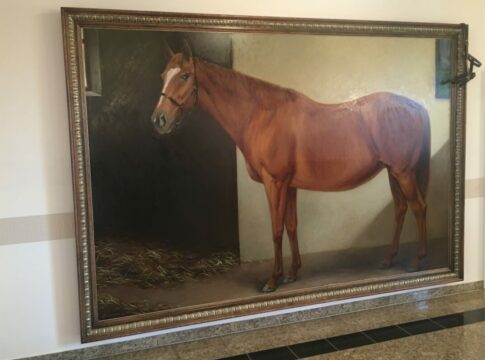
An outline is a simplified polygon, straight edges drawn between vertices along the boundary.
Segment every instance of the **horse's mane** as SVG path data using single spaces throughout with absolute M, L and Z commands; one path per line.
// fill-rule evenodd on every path
M 300 96 L 304 95 L 299 93 L 294 90 L 270 83 L 265 81 L 242 73 L 236 70 L 224 67 L 220 65 L 198 58 L 199 62 L 217 74 L 212 80 L 217 82 L 224 89 L 229 92 L 237 91 L 239 96 L 251 98 L 252 101 L 256 101 L 263 105 L 265 99 L 270 99 L 278 101 L 287 102 L 296 100 Z

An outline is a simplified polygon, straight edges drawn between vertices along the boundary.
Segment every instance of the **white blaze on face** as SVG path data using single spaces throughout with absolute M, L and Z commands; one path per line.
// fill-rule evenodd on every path
M 173 77 L 181 71 L 181 69 L 177 67 L 178 68 L 172 68 L 168 70 L 165 78 L 164 85 L 162 91 L 164 94 L 169 84 Z M 160 106 L 160 104 L 164 96 L 162 94 L 159 100 L 158 106 Z

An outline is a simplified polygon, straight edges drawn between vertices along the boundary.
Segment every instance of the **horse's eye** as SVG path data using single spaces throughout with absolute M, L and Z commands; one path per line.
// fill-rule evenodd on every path
M 189 74 L 187 73 L 186 73 L 180 76 L 181 81 L 182 80 L 185 81 L 189 78 Z

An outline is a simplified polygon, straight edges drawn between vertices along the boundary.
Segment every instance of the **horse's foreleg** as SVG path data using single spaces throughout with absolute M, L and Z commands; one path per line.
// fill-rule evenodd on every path
M 397 177 L 399 183 L 402 191 L 408 202 L 415 216 L 416 220 L 418 235 L 417 252 L 415 257 L 411 262 L 409 269 L 409 271 L 419 271 L 421 261 L 427 254 L 427 240 L 426 215 L 427 205 L 420 191 L 414 173 L 412 175 Z
M 263 169 L 262 173 L 262 177 L 269 204 L 272 223 L 273 242 L 274 250 L 274 266 L 272 275 L 262 289 L 263 292 L 269 292 L 274 291 L 277 287 L 278 282 L 283 273 L 282 242 L 282 238 L 284 226 L 284 218 L 286 210 L 287 197 L 288 179 L 280 180 L 273 177 Z
M 297 277 L 297 273 L 301 265 L 301 260 L 299 250 L 297 234 L 297 204 L 296 199 L 297 189 L 289 186 L 288 190 L 286 210 L 285 217 L 285 225 L 288 236 L 291 249 L 292 257 L 292 263 L 291 268 L 288 274 L 284 280 L 287 283 L 295 281 Z
M 400 236 L 402 229 L 406 212 L 408 207 L 406 199 L 402 191 L 398 182 L 388 170 L 389 181 L 394 203 L 394 216 L 393 235 L 391 248 L 389 253 L 383 261 L 381 265 L 382 268 L 388 268 L 392 266 L 393 259 L 397 254 L 399 248 Z

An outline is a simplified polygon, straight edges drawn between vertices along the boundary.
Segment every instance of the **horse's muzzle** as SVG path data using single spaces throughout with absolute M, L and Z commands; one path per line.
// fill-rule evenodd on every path
M 164 135 L 169 134 L 173 132 L 173 130 L 179 130 L 182 120 L 180 117 L 173 119 L 170 118 L 162 112 L 158 114 L 154 113 L 151 118 L 151 121 L 155 129 L 159 135 Z
M 167 120 L 164 113 L 161 113 L 157 115 L 155 113 L 152 117 L 152 121 L 154 125 L 155 126 L 159 128 L 160 130 L 163 129 L 166 124 Z

